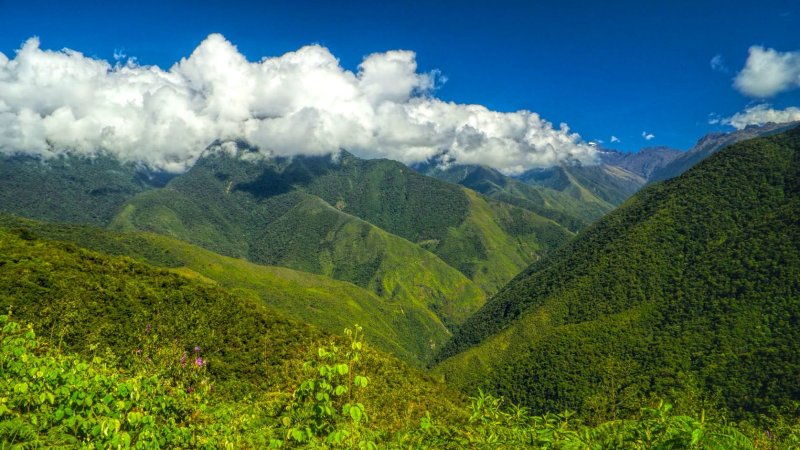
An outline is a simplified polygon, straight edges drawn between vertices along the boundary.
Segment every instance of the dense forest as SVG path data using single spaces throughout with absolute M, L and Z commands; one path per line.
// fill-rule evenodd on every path
M 800 335 L 796 325 L 800 316 L 800 166 L 800 129 L 736 144 L 711 157 L 676 179 L 648 187 L 563 247 L 524 271 L 464 324 L 439 357 L 444 360 L 436 369 L 456 386 L 480 387 L 504 395 L 538 412 L 569 408 L 594 417 L 614 418 L 634 412 L 642 400 L 665 395 L 724 410 L 736 419 L 780 412 L 795 416 L 800 393 L 796 380 L 800 379 L 800 362 L 796 348 Z

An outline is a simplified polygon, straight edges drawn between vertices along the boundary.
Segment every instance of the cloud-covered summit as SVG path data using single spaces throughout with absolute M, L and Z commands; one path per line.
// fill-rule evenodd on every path
M 325 154 L 345 148 L 363 157 L 384 157 L 410 163 L 446 152 L 451 161 L 467 164 L 486 164 L 511 173 L 571 160 L 589 163 L 595 160 L 595 150 L 564 124 L 556 127 L 532 111 L 494 112 L 483 106 L 446 102 L 434 97 L 435 73 L 418 73 L 414 52 L 395 50 L 366 56 L 355 72 L 344 69 L 328 49 L 314 44 L 283 55 L 250 62 L 222 35 L 212 33 L 194 51 L 167 70 L 154 66 L 141 66 L 131 59 L 112 65 L 105 60 L 90 58 L 74 50 L 43 51 L 37 38 L 28 39 L 12 59 L 0 52 L 0 153 L 26 153 L 47 157 L 67 152 L 90 155 L 106 152 L 159 169 L 179 171 L 192 164 L 209 144 L 217 140 L 244 139 L 270 155 Z

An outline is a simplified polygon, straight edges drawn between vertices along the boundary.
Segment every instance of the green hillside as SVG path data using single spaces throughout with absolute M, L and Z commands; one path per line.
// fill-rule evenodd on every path
M 563 164 L 552 167 L 531 169 L 514 177 L 508 176 L 488 166 L 448 164 L 442 164 L 440 160 L 435 158 L 423 163 L 413 165 L 414 169 L 424 174 L 467 187 L 492 199 L 520 207 L 552 220 L 571 231 L 577 232 L 583 229 L 619 205 L 645 185 L 651 175 L 683 156 L 683 152 L 664 147 L 643 149 L 635 153 L 627 153 L 610 150 L 598 150 L 599 162 L 593 165 Z
M 440 355 L 443 360 L 436 368 L 452 384 L 470 389 L 480 386 L 531 407 L 534 411 L 574 409 L 593 416 L 610 418 L 633 411 L 641 399 L 656 395 L 709 405 L 717 403 L 736 416 L 777 411 L 799 400 L 800 354 L 797 349 L 800 331 L 796 325 L 800 310 L 800 130 L 796 129 L 784 134 L 747 141 L 725 149 L 674 180 L 647 188 L 581 234 L 578 238 L 527 269 L 467 321 Z
M 258 265 L 245 260 L 226 257 L 173 238 L 146 232 L 118 233 L 88 226 L 51 224 L 32 221 L 11 216 L 0 215 L 0 226 L 17 230 L 26 230 L 44 238 L 75 243 L 79 246 L 114 255 L 130 256 L 156 266 L 167 268 L 186 276 L 214 283 L 255 301 L 260 301 L 286 315 L 335 333 L 355 323 L 370 324 L 366 337 L 378 348 L 416 365 L 426 360 L 450 336 L 446 328 L 428 306 L 400 301 L 389 302 L 358 286 L 326 277 L 281 267 Z
M 196 345 L 208 363 L 209 374 L 224 398 L 235 399 L 270 392 L 291 391 L 303 374 L 303 363 L 319 344 L 329 340 L 331 335 L 277 312 L 264 301 L 239 290 L 231 291 L 123 257 L 110 257 L 66 243 L 38 239 L 33 231 L 22 229 L 0 229 L 0 311 L 11 311 L 15 320 L 34 324 L 40 336 L 53 346 L 85 355 L 104 355 L 107 347 L 115 353 L 109 359 L 123 368 L 135 363 L 137 352 L 158 335 L 165 346 L 174 344 L 192 354 Z M 380 352 L 369 350 L 364 355 L 364 371 L 374 382 L 394 387 L 404 393 L 402 399 L 379 391 L 363 400 L 374 411 L 385 411 L 374 420 L 390 428 L 401 418 L 427 410 L 451 417 L 449 410 L 459 398 L 413 369 Z
M 408 241 L 388 233 L 362 220 L 338 211 L 320 199 L 301 192 L 290 193 L 258 203 L 251 203 L 245 194 L 238 194 L 251 209 L 242 208 L 236 200 L 220 199 L 220 209 L 206 206 L 179 192 L 165 189 L 151 191 L 131 200 L 112 224 L 112 228 L 125 231 L 146 230 L 182 239 L 231 257 L 245 258 L 256 263 L 283 266 L 348 281 L 371 291 L 386 300 L 435 308 L 440 320 L 457 323 L 484 303 L 484 293 L 462 274 L 434 255 Z M 282 205 L 275 205 L 282 201 L 298 201 L 279 216 L 267 221 Z
M 184 175 L 151 174 L 144 168 L 103 156 L 90 159 L 70 156 L 44 161 L 27 157 L 4 156 L 0 162 L 0 211 L 40 220 L 108 226 L 123 230 L 148 230 L 180 238 L 228 256 L 245 258 L 261 264 L 280 264 L 357 283 L 360 287 L 379 286 L 383 277 L 375 272 L 387 249 L 368 249 L 366 254 L 347 254 L 355 232 L 366 233 L 364 226 L 352 221 L 354 217 L 432 252 L 478 284 L 485 292 L 493 293 L 530 263 L 568 239 L 570 233 L 556 222 L 541 219 L 562 217 L 560 213 L 551 214 L 550 208 L 524 208 L 531 212 L 505 212 L 510 208 L 474 196 L 455 185 L 422 175 L 397 162 L 386 160 L 361 160 L 346 152 L 334 158 L 329 156 L 266 159 L 242 146 L 235 157 L 212 150 Z M 320 245 L 330 245 L 332 231 L 340 255 L 332 255 Z M 310 235 L 299 235 L 290 230 L 299 224 Z M 499 211 L 502 218 L 485 213 L 489 210 Z M 451 297 L 451 293 L 435 293 L 436 297 Z M 304 213 L 316 218 L 308 222 Z M 411 291 L 415 288 L 403 285 L 403 290 Z M 341 212 L 329 211 L 326 204 Z M 345 229 L 339 229 L 345 223 L 352 223 Z
M 475 396 L 468 401 L 422 373 L 356 340 L 339 339 L 294 317 L 331 329 L 350 320 L 366 320 L 367 341 L 401 355 L 418 344 L 405 341 L 396 320 L 397 305 L 353 285 L 289 269 L 263 266 L 220 255 L 169 237 L 144 232 L 120 233 L 85 226 L 48 224 L 0 215 L 0 311 L 11 311 L 13 321 L 33 324 L 35 332 L 0 316 L 0 443 L 24 447 L 128 446 L 262 448 L 269 446 L 345 448 L 374 445 L 380 448 L 690 448 L 792 448 L 800 439 L 796 421 L 779 418 L 796 395 L 791 386 L 766 383 L 766 390 L 750 390 L 741 383 L 751 372 L 731 377 L 728 383 L 746 393 L 784 389 L 768 400 L 776 409 L 758 425 L 731 426 L 703 392 L 697 377 L 688 369 L 664 392 L 678 403 L 678 414 L 665 403 L 637 396 L 638 381 L 668 379 L 666 369 L 648 378 L 641 374 L 652 361 L 666 368 L 661 354 L 707 363 L 701 351 L 723 342 L 727 358 L 750 358 L 767 364 L 769 380 L 792 379 L 798 372 L 785 362 L 797 337 L 767 323 L 771 318 L 791 325 L 799 315 L 779 302 L 770 302 L 769 320 L 754 313 L 737 319 L 737 304 L 715 303 L 711 306 L 732 313 L 730 322 L 707 316 L 698 305 L 669 309 L 703 318 L 689 327 L 637 307 L 606 315 L 614 306 L 570 304 L 565 308 L 537 312 L 540 328 L 511 326 L 520 337 L 492 337 L 496 346 L 470 357 L 477 371 L 501 358 L 510 365 L 495 366 L 473 385 L 458 384 L 473 373 L 449 359 L 442 375 Z M 515 237 L 506 241 L 482 241 L 487 247 L 516 245 L 522 251 L 537 252 L 536 244 L 562 236 L 551 221 L 533 216 L 522 210 L 467 192 L 470 214 L 454 232 Z M 787 206 L 737 238 L 757 249 L 767 235 L 790 279 L 797 279 L 797 237 L 798 156 L 764 179 L 767 184 L 782 178 Z M 587 423 L 567 413 L 538 415 L 476 390 L 480 386 L 493 388 L 531 368 L 533 361 L 559 373 L 515 380 L 514 387 L 544 386 L 557 394 L 581 392 L 590 398 L 580 408 Z M 287 194 L 302 199 L 293 227 L 301 227 L 301 218 L 338 210 L 317 197 L 297 192 Z M 735 340 L 704 341 L 703 331 L 734 325 L 736 330 L 773 330 Z M 676 346 L 653 330 L 655 326 L 692 332 Z M 547 321 L 560 314 L 568 320 L 597 316 L 594 320 L 556 325 Z M 747 277 L 741 285 L 723 283 L 723 292 L 747 291 Z M 746 197 L 781 204 L 769 196 L 736 190 Z M 526 342 L 546 343 L 544 357 L 528 348 Z M 550 410 L 571 403 L 544 396 Z M 513 347 L 530 352 L 516 361 L 507 356 Z M 742 345 L 741 339 L 754 346 L 780 343 L 761 352 Z M 716 382 L 732 376 L 712 364 Z M 123 257 L 111 257 L 82 247 L 143 260 L 159 268 Z M 558 267 L 553 280 L 579 265 Z M 747 268 L 758 268 L 763 260 L 758 252 Z M 564 354 L 564 348 L 585 350 L 590 355 Z M 786 288 L 797 305 L 797 283 Z M 727 173 L 715 178 L 715 186 L 723 186 Z M 569 248 L 591 236 L 594 227 Z M 788 223 L 791 234 L 776 224 Z M 181 366 L 185 354 L 193 359 Z
M 46 160 L 25 156 L 0 155 L 0 211 L 41 220 L 89 224 L 104 226 L 112 219 L 122 204 L 138 193 L 164 184 L 170 178 L 164 174 L 153 174 L 133 164 L 124 164 L 110 156 L 99 156 L 92 158 L 65 156 Z
M 473 191 L 465 190 L 469 203 L 469 213 L 465 220 L 457 227 L 448 228 L 447 233 L 436 246 L 436 254 L 471 279 L 486 292 L 492 293 L 511 279 L 530 263 L 568 240 L 573 235 L 563 227 L 550 220 L 524 209 L 502 202 L 489 201 Z
M 567 240 L 570 234 L 559 225 L 534 213 L 487 200 L 455 185 L 422 175 L 397 162 L 388 160 L 362 160 L 342 151 L 339 164 L 334 166 L 311 158 L 298 159 L 294 164 L 303 167 L 309 181 L 301 187 L 341 210 L 365 220 L 391 233 L 423 246 L 466 275 L 488 293 L 494 292 L 530 263 Z M 309 161 L 316 162 L 316 170 L 308 168 Z M 302 170 L 291 166 L 289 170 L 295 173 Z

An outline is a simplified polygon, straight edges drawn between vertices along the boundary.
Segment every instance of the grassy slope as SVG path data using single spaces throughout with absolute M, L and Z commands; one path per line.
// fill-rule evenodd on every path
M 800 376 L 800 358 L 795 345 L 800 336 L 796 321 L 800 314 L 800 250 L 800 130 L 787 134 L 740 143 L 712 157 L 675 180 L 647 188 L 573 241 L 518 276 L 463 326 L 442 354 L 451 357 L 436 368 L 455 384 L 472 390 L 477 385 L 504 394 L 537 410 L 571 408 L 602 415 L 630 408 L 638 399 L 652 395 L 715 397 L 736 415 L 762 411 L 800 398 L 797 385 L 789 381 Z
M 547 251 L 567 241 L 572 234 L 556 223 L 523 209 L 505 203 L 490 201 L 473 191 L 464 190 L 469 199 L 469 214 L 464 222 L 457 227 L 449 228 L 447 236 L 443 238 L 437 248 L 437 252 L 445 261 L 449 261 L 487 292 L 494 292 L 528 265 Z
M 428 359 L 433 350 L 442 344 L 449 334 L 443 325 L 427 306 L 398 301 L 387 301 L 360 287 L 326 277 L 281 267 L 259 265 L 243 260 L 223 256 L 188 243 L 164 236 L 146 232 L 120 233 L 85 226 L 47 224 L 0 214 L 0 225 L 9 228 L 28 230 L 44 238 L 72 242 L 83 247 L 111 254 L 128 256 L 167 268 L 187 276 L 215 283 L 223 287 L 235 290 L 246 297 L 259 300 L 281 312 L 334 333 L 338 332 L 354 323 L 369 324 L 366 330 L 369 340 L 380 349 L 393 354 L 408 362 L 416 364 Z
M 98 353 L 109 347 L 123 366 L 129 362 L 134 351 L 145 338 L 147 325 L 151 325 L 154 333 L 169 341 L 174 339 L 191 353 L 195 345 L 200 346 L 209 363 L 209 369 L 217 385 L 231 398 L 240 398 L 266 390 L 289 392 L 303 376 L 302 364 L 321 341 L 331 339 L 329 334 L 285 316 L 262 302 L 236 291 L 230 291 L 122 257 L 110 257 L 69 244 L 38 239 L 29 231 L 0 229 L 0 307 L 4 312 L 12 308 L 14 320 L 33 323 L 41 336 L 55 345 L 86 355 L 93 355 L 93 344 L 98 344 Z M 391 429 L 417 419 L 425 409 L 448 417 L 461 399 L 421 373 L 378 351 L 368 350 L 364 358 L 365 371 L 374 384 L 386 389 L 371 390 L 364 399 L 376 426 Z
M 461 323 L 470 314 L 483 304 L 485 294 L 463 275 L 426 250 L 355 217 L 345 214 L 316 197 L 310 197 L 267 226 L 253 244 L 253 252 L 263 255 L 276 264 L 300 268 L 335 278 L 349 280 L 371 290 L 388 301 L 428 308 L 449 324 Z

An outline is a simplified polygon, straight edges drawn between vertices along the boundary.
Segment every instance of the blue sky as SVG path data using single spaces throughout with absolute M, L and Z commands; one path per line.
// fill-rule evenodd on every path
M 210 33 L 221 33 L 251 61 L 267 56 L 277 56 L 314 42 L 329 48 L 346 69 L 355 70 L 365 55 L 395 49 L 414 50 L 420 71 L 438 70 L 447 79 L 434 94 L 442 100 L 481 104 L 498 111 L 532 110 L 557 125 L 564 121 L 585 140 L 604 140 L 609 146 L 629 150 L 652 145 L 664 145 L 686 149 L 706 132 L 730 127 L 709 124 L 710 113 L 726 118 L 762 100 L 744 95 L 732 87 L 733 76 L 744 67 L 750 45 L 758 45 L 784 52 L 800 50 L 800 2 L 763 0 L 758 2 L 714 1 L 614 2 L 567 1 L 489 2 L 329 2 L 199 1 L 183 2 L 55 2 L 0 0 L 0 51 L 11 57 L 27 38 L 39 35 L 43 49 L 72 48 L 90 56 L 112 60 L 114 50 L 136 57 L 140 64 L 156 64 L 165 69 L 189 54 Z M 800 89 L 790 89 L 767 100 L 775 109 L 800 105 Z M 722 64 L 714 71 L 709 61 L 720 54 Z M 609 144 L 612 134 L 622 141 Z M 656 136 L 645 141 L 643 131 Z

